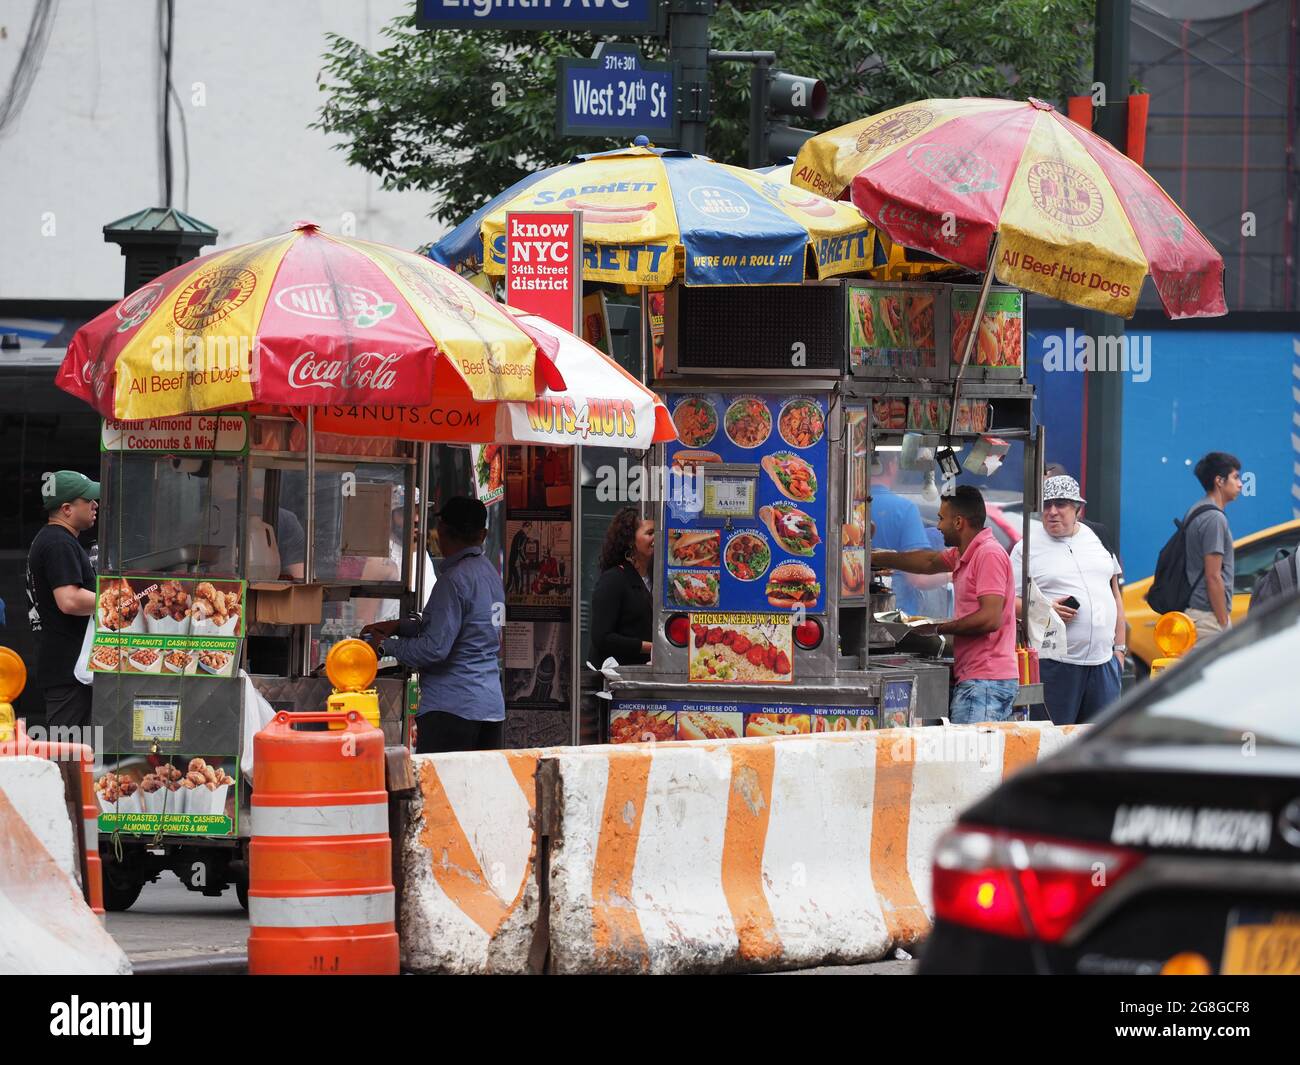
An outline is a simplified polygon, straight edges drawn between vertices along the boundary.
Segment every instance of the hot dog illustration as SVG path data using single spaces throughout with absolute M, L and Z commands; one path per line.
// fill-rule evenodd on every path
M 565 207 L 582 212 L 584 221 L 591 224 L 628 225 L 639 222 L 650 216 L 657 206 L 656 202 L 650 202 L 639 205 L 628 205 L 605 203 L 595 203 L 575 198 L 571 198 L 563 202 Z
M 835 207 L 833 202 L 823 197 L 814 195 L 792 198 L 785 200 L 786 205 L 814 217 L 833 217 L 835 213 Z

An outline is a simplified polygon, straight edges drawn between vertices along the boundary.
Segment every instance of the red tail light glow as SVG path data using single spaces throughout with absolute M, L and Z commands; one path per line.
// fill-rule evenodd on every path
M 943 836 L 936 848 L 933 875 L 933 894 L 936 917 L 983 931 L 1015 938 L 1035 937 L 1046 942 L 1059 942 L 1105 891 L 1142 861 L 1140 852 L 1088 843 L 1077 843 L 1026 834 L 960 826 Z

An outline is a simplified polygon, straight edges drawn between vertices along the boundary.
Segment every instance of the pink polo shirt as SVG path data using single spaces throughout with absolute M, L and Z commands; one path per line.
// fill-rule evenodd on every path
M 977 636 L 955 636 L 954 673 L 956 681 L 984 679 L 995 680 L 1019 679 L 1019 671 L 1015 651 L 1016 627 L 1015 623 L 1013 575 L 1009 557 L 988 528 L 984 528 L 971 542 L 963 555 L 955 546 L 942 552 L 944 562 L 953 573 L 955 596 L 954 618 L 961 618 L 979 610 L 979 597 L 987 595 L 1000 595 L 1004 598 L 1001 625 L 993 632 Z

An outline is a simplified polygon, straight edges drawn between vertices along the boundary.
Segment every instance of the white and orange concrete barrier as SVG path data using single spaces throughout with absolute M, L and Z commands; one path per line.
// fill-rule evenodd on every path
M 402 845 L 404 886 L 400 917 L 403 970 L 424 973 L 521 973 L 540 970 L 545 958 L 545 941 L 537 942 L 541 892 L 536 872 L 535 775 L 543 750 L 415 755 L 412 760 L 419 787 Z
M 547 867 L 548 969 L 561 973 L 620 972 L 672 973 L 742 971 L 872 961 L 916 942 L 930 930 L 930 861 L 934 842 L 962 810 L 992 790 L 1009 774 L 1067 743 L 1068 733 L 1049 724 L 901 729 L 827 736 L 556 750 L 547 752 L 538 769 L 540 816 Z
M 73 874 L 79 860 L 59 766 L 42 757 L 0 757 L 0 974 L 126 975 L 132 971 L 128 959 L 87 904 Z

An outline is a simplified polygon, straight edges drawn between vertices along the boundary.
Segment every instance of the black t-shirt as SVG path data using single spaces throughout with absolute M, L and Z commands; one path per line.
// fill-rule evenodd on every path
M 73 672 L 85 635 L 85 627 L 90 618 L 65 614 L 57 606 L 53 593 L 54 588 L 74 585 L 93 590 L 95 586 L 95 574 L 88 554 L 74 535 L 62 526 L 48 524 L 35 535 L 28 557 L 28 581 L 40 618 L 39 648 L 36 681 L 40 688 L 75 683 Z

